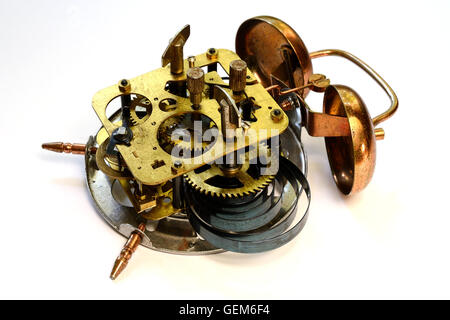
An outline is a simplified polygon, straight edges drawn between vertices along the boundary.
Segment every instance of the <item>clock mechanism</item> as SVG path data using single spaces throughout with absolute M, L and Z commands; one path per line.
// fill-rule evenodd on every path
M 369 182 L 375 169 L 376 141 L 385 138 L 383 129 L 375 127 L 394 113 L 398 106 L 397 97 L 389 85 L 368 65 L 350 53 L 340 50 L 323 50 L 309 53 L 301 39 L 291 27 L 277 18 L 261 16 L 246 20 L 237 30 L 235 51 L 211 48 L 195 56 L 184 57 L 184 47 L 190 35 L 190 25 L 185 26 L 171 40 L 162 57 L 162 67 L 131 79 L 121 79 L 117 83 L 99 91 L 93 97 L 92 106 L 101 123 L 100 129 L 83 144 L 55 142 L 42 144 L 43 148 L 52 151 L 84 155 L 87 185 L 99 213 L 111 227 L 128 239 L 114 264 L 110 279 L 116 279 L 127 265 L 133 253 L 140 245 L 162 252 L 189 255 L 211 254 L 226 251 L 253 253 L 273 250 L 293 240 L 306 224 L 312 194 L 307 179 L 307 159 L 301 139 L 302 127 L 313 137 L 324 137 L 332 175 L 339 190 L 346 195 L 361 191 Z M 384 113 L 372 119 L 362 98 L 348 86 L 333 84 L 325 75 L 313 73 L 312 59 L 333 55 L 342 57 L 357 65 L 376 81 L 390 98 L 391 105 Z M 323 93 L 323 112 L 313 111 L 305 100 L 310 92 Z

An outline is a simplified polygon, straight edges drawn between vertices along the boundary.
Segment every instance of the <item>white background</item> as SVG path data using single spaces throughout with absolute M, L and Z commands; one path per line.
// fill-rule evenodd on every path
M 315 298 L 450 298 L 450 230 L 448 148 L 450 105 L 448 100 L 450 1 L 254 1 L 0 1 L 1 190 L 0 229 L 0 298 L 146 298 L 150 299 Z M 300 236 L 286 246 L 268 253 L 252 255 L 229 253 L 211 256 L 189 257 L 163 254 L 140 247 L 122 276 L 115 282 L 109 280 L 110 269 L 125 240 L 111 229 L 96 213 L 85 186 L 83 157 L 44 152 L 39 145 L 47 141 L 84 142 L 101 125 L 89 103 L 95 92 L 124 78 L 130 78 L 160 67 L 160 57 L 171 36 L 185 24 L 191 24 L 191 36 L 185 48 L 185 55 L 198 54 L 210 47 L 234 49 L 235 34 L 239 25 L 248 18 L 263 14 L 273 15 L 289 23 L 301 36 L 310 51 L 327 48 L 341 48 L 353 53 L 372 65 L 391 85 L 399 96 L 400 106 L 396 115 L 381 126 L 386 130 L 386 140 L 377 142 L 377 165 L 372 182 L 363 192 L 350 197 L 341 196 L 332 180 L 322 139 L 303 136 L 309 158 L 309 178 L 313 194 L 309 221 Z M 314 61 L 315 72 L 327 74 L 333 82 L 349 85 L 358 91 L 374 116 L 388 106 L 387 96 L 364 73 L 339 58 L 326 58 Z M 307 99 L 315 110 L 321 110 L 321 95 L 313 94 Z

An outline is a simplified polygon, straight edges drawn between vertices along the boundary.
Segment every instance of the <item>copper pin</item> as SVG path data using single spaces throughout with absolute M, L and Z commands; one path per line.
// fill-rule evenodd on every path
M 141 233 L 145 231 L 146 227 L 146 223 L 142 223 L 138 226 L 137 230 L 133 231 L 116 260 L 110 275 L 111 280 L 115 280 L 126 267 L 133 253 L 134 253 L 141 242 L 143 237 Z
M 73 143 L 75 144 L 70 143 L 56 142 L 51 142 L 49 143 L 43 143 L 42 146 L 43 149 L 55 152 L 62 153 L 67 153 L 83 155 L 86 153 L 86 146 L 85 144 Z M 90 153 L 95 153 L 97 148 L 95 147 L 90 147 L 89 150 Z
M 384 140 L 385 136 L 385 132 L 384 129 L 380 128 L 376 128 L 374 131 L 376 140 Z

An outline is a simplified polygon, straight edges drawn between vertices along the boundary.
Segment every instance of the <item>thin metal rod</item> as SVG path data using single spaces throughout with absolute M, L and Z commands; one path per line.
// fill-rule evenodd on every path
M 278 85 L 272 85 L 268 87 L 264 88 L 267 90 L 265 91 L 277 90 L 275 94 L 277 96 L 281 96 L 286 95 L 291 93 L 295 93 L 301 90 L 311 86 L 313 85 L 313 83 L 309 83 L 303 86 L 290 89 L 281 91 L 281 87 Z M 271 94 L 274 95 L 274 93 Z
M 397 96 L 393 90 L 389 85 L 379 74 L 363 61 L 355 56 L 345 51 L 337 49 L 326 49 L 324 50 L 312 52 L 310 54 L 311 59 L 327 56 L 339 56 L 348 60 L 355 64 L 363 70 L 373 79 L 379 84 L 386 93 L 391 100 L 391 104 L 390 108 L 383 113 L 373 118 L 373 125 L 375 126 L 391 117 L 396 111 L 398 107 L 398 100 Z

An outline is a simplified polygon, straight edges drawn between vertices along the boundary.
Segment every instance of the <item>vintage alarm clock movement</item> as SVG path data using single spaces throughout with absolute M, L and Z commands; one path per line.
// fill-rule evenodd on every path
M 305 128 L 309 135 L 324 138 L 332 175 L 339 190 L 346 195 L 361 191 L 370 181 L 375 168 L 376 140 L 384 139 L 384 130 L 376 127 L 392 115 L 398 107 L 397 97 L 389 85 L 368 65 L 347 51 L 329 49 L 309 53 L 301 39 L 291 27 L 277 18 L 262 16 L 246 20 L 237 31 L 235 52 L 225 49 L 210 48 L 195 56 L 184 57 L 184 47 L 190 34 L 190 26 L 186 26 L 172 38 L 162 57 L 162 67 L 131 79 L 124 79 L 94 94 L 92 106 L 101 123 L 99 131 L 88 139 L 87 144 L 45 143 L 41 146 L 47 150 L 84 155 L 88 188 L 100 214 L 110 226 L 128 239 L 113 267 L 111 278 L 115 279 L 123 270 L 139 245 L 163 252 L 190 255 L 218 253 L 225 250 L 246 253 L 262 252 L 278 248 L 296 237 L 306 223 L 311 193 L 306 177 L 307 160 L 301 140 L 301 128 Z M 334 84 L 324 75 L 314 73 L 312 60 L 326 56 L 339 56 L 357 65 L 376 81 L 390 98 L 390 106 L 386 112 L 372 118 L 362 98 L 349 86 Z M 310 91 L 323 93 L 323 112 L 313 111 L 305 100 Z M 118 100 L 120 105 L 111 116 L 106 113 Z

